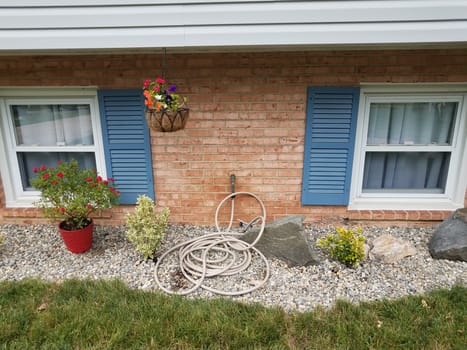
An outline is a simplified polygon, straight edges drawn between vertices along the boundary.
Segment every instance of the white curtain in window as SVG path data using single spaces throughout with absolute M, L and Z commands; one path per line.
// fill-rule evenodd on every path
M 89 105 L 15 105 L 11 107 L 15 126 L 16 138 L 17 145 L 57 146 L 93 145 L 93 140 L 91 118 Z
M 425 102 L 421 103 L 377 103 L 371 104 L 367 138 L 367 146 L 377 145 L 385 147 L 385 152 L 366 152 L 365 159 L 363 190 L 411 190 L 444 191 L 450 156 L 450 152 L 430 152 L 430 145 L 451 145 L 457 107 L 457 102 L 438 102 L 434 103 Z M 427 152 L 402 152 L 397 150 L 397 145 L 427 145 Z
M 451 144 L 457 106 L 457 102 L 441 102 L 433 103 L 426 102 L 422 103 L 372 103 L 370 107 L 370 113 L 367 142 L 367 145 L 428 145 L 432 144 L 443 145 Z
M 445 187 L 450 158 L 450 153 L 445 152 L 366 152 L 363 186 L 363 190 L 404 190 L 404 192 L 410 192 L 410 190 L 426 190 L 432 192 L 443 192 Z

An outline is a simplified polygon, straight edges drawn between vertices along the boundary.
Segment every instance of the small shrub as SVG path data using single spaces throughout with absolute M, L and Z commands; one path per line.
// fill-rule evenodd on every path
M 154 252 L 158 249 L 164 236 L 167 225 L 170 212 L 168 208 L 164 208 L 160 214 L 155 214 L 155 206 L 153 201 L 148 197 L 144 195 L 138 197 L 134 214 L 127 214 L 126 221 L 128 228 L 126 235 L 129 240 L 136 246 L 137 251 L 144 255 L 145 259 L 154 258 Z
M 333 258 L 350 267 L 356 267 L 359 263 L 365 259 L 364 245 L 365 239 L 362 235 L 362 229 L 358 228 L 355 232 L 351 229 L 337 228 L 335 234 L 330 234 L 325 237 L 318 240 L 317 245 L 325 250 Z

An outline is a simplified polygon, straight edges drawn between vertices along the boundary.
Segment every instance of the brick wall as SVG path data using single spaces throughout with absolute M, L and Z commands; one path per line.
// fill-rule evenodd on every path
M 300 201 L 305 125 L 306 90 L 309 85 L 357 86 L 361 83 L 467 82 L 467 50 L 444 50 L 324 51 L 296 52 L 168 54 L 166 78 L 189 98 L 190 114 L 186 129 L 175 133 L 151 133 L 155 186 L 158 205 L 171 208 L 171 222 L 213 225 L 216 205 L 230 192 L 230 174 L 236 175 L 236 190 L 252 192 L 258 195 L 264 202 L 269 220 L 292 214 L 304 214 L 310 223 L 341 223 L 346 220 L 360 221 L 365 220 L 399 222 L 439 221 L 446 217 L 450 212 L 402 211 L 349 211 L 344 207 L 301 206 Z M 17 57 L 0 56 L 0 86 L 96 86 L 100 88 L 140 88 L 144 79 L 158 76 L 161 71 L 161 55 L 136 54 L 126 55 L 108 55 L 23 56 Z M 41 222 L 40 213 L 33 209 L 5 209 L 3 191 L 0 185 L 0 219 L 4 222 Z M 97 219 L 99 223 L 120 224 L 131 207 L 121 206 Z M 238 207 L 248 212 L 255 204 L 237 203 Z

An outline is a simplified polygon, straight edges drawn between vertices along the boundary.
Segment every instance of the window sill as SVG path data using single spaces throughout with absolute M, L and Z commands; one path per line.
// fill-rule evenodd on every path
M 449 210 L 453 210 L 464 207 L 463 203 L 457 203 L 445 198 L 414 198 L 401 197 L 397 198 L 357 198 L 349 202 L 348 209 L 351 210 Z
M 33 203 L 39 200 L 41 196 L 37 195 L 32 195 L 28 196 L 21 196 L 19 197 L 15 200 L 6 201 L 6 205 L 4 206 L 7 208 L 31 208 L 35 207 Z

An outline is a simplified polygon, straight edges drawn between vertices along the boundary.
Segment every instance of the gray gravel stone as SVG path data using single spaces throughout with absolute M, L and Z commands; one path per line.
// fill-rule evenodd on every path
M 260 303 L 267 306 L 280 306 L 286 310 L 308 311 L 320 305 L 326 307 L 332 306 L 338 298 L 354 302 L 399 298 L 403 296 L 423 293 L 437 288 L 449 288 L 458 283 L 465 284 L 467 273 L 467 262 L 433 259 L 428 250 L 428 242 L 433 232 L 433 228 L 387 227 L 363 227 L 363 233 L 368 241 L 385 234 L 390 234 L 408 241 L 416 248 L 417 253 L 393 264 L 388 264 L 375 260 L 368 260 L 356 268 L 351 269 L 331 260 L 320 250 L 316 249 L 320 264 L 303 267 L 288 267 L 285 262 L 270 258 L 271 276 L 263 287 L 251 293 L 234 297 L 226 297 L 236 301 Z M 159 289 L 154 278 L 155 265 L 153 261 L 144 261 L 125 236 L 125 227 L 110 227 L 96 226 L 92 249 L 82 254 L 74 254 L 67 251 L 55 227 L 50 225 L 21 226 L 11 225 L 0 225 L 0 233 L 5 239 L 0 248 L 0 280 L 19 280 L 30 277 L 50 281 L 70 278 L 111 279 L 119 278 L 131 288 L 155 291 Z M 179 226 L 173 225 L 168 228 L 161 250 L 166 249 L 186 240 L 216 231 L 211 227 Z M 233 289 L 239 286 L 252 283 L 261 278 L 257 275 L 264 267 L 259 259 L 253 259 L 251 271 L 245 276 L 231 276 L 210 281 L 213 286 L 219 283 Z M 327 234 L 334 232 L 334 227 L 306 227 L 305 231 L 312 246 L 316 248 L 316 241 Z M 187 298 L 203 298 L 220 297 L 204 290 L 197 290 Z

